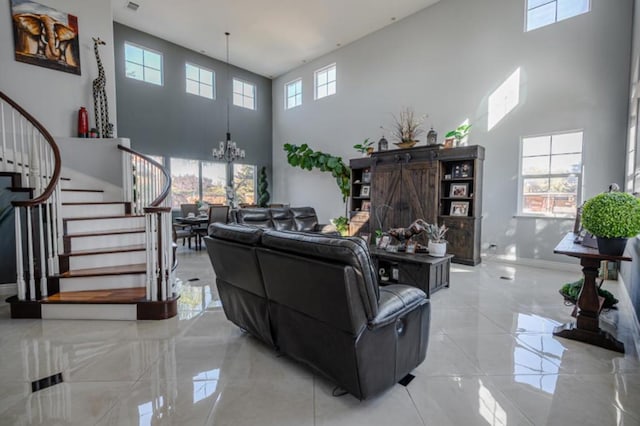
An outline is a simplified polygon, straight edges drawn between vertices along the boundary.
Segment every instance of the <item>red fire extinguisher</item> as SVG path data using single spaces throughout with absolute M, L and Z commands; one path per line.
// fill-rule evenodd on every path
M 89 137 L 89 132 L 88 115 L 87 111 L 85 107 L 81 107 L 78 113 L 78 137 L 85 138 Z

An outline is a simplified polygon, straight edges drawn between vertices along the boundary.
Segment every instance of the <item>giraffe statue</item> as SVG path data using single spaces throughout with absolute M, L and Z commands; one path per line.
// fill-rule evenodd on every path
M 95 123 L 98 133 L 98 137 L 112 137 L 112 125 L 109 120 L 107 96 L 105 88 L 106 84 L 106 77 L 99 53 L 98 46 L 107 44 L 99 38 L 93 38 L 94 44 L 94 51 L 98 68 L 98 77 L 93 80 L 93 93 L 94 107 Z

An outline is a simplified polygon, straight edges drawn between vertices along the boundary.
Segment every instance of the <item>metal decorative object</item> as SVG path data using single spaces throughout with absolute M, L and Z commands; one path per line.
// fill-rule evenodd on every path
M 437 137 L 438 135 L 436 131 L 435 131 L 432 126 L 431 128 L 427 134 L 427 145 L 437 145 Z

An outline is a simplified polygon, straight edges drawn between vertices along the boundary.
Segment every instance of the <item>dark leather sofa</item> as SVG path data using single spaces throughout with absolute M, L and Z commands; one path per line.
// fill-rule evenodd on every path
M 265 208 L 253 207 L 251 208 L 245 208 L 235 209 L 231 211 L 231 222 L 244 225 L 249 225 L 267 229 L 306 232 L 320 232 L 324 233 L 336 231 L 334 226 L 330 225 L 319 224 L 317 215 L 313 207 L 281 207 Z
M 365 241 L 358 238 L 344 238 L 315 234 L 270 230 L 238 225 L 216 224 L 210 226 L 211 234 L 204 239 L 216 274 L 216 280 L 224 311 L 228 319 L 282 353 L 309 366 L 361 400 L 376 395 L 393 386 L 425 359 L 429 335 L 430 305 L 424 292 L 417 288 L 399 284 L 379 287 Z

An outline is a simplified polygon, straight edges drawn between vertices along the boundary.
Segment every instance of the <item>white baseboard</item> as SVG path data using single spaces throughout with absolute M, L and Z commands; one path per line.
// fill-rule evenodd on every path
M 3 283 L 5 284 L 0 284 L 0 294 L 5 295 L 13 295 L 17 294 L 17 284 L 15 283 Z
M 574 272 L 581 272 L 582 268 L 577 261 L 573 263 L 558 262 L 554 261 L 540 259 L 520 258 L 514 258 L 510 256 L 500 255 L 492 255 L 483 253 L 482 258 L 483 261 L 487 261 L 501 263 L 521 265 L 561 271 Z

